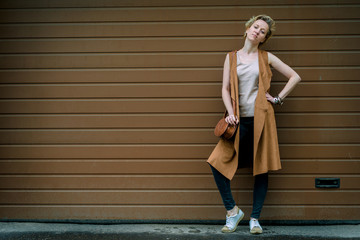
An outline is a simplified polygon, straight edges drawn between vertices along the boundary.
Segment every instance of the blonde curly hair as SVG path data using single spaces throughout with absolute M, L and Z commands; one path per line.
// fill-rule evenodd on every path
M 259 44 L 259 46 L 263 45 L 273 34 L 275 30 L 275 21 L 269 16 L 265 15 L 261 14 L 263 15 L 259 15 L 251 17 L 245 24 L 246 30 L 250 28 L 254 22 L 258 20 L 262 20 L 266 22 L 268 24 L 269 28 L 269 29 L 265 37 L 265 40 Z M 244 39 L 246 36 L 246 31 L 244 34 Z

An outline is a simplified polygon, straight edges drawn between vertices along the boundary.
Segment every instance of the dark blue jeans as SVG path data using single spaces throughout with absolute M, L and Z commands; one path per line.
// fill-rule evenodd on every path
M 240 142 L 239 151 L 238 168 L 243 167 L 252 167 L 253 159 L 253 132 L 254 122 L 253 117 L 240 117 Z M 266 173 L 264 174 L 256 175 L 255 178 L 253 194 L 253 207 L 251 217 L 258 219 L 260 216 L 263 205 L 266 195 L 268 187 L 268 174 Z M 230 180 L 223 176 L 220 172 L 210 165 L 217 186 L 222 198 L 224 205 L 227 210 L 231 210 L 236 204 L 233 198 L 231 191 L 230 184 Z

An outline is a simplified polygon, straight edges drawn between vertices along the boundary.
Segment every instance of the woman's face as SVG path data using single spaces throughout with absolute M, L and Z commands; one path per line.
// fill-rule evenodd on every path
M 247 36 L 248 39 L 256 44 L 258 44 L 264 41 L 266 37 L 269 27 L 267 23 L 265 21 L 261 20 L 256 20 L 251 26 L 251 27 L 246 30 Z

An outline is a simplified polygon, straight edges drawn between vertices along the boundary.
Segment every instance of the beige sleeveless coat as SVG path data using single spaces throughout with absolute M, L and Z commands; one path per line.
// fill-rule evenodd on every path
M 267 172 L 270 170 L 277 170 L 281 169 L 280 156 L 279 152 L 277 132 L 273 107 L 271 103 L 267 101 L 265 93 L 269 91 L 272 74 L 268 61 L 268 56 L 266 51 L 260 50 L 258 52 L 259 70 L 259 83 L 258 92 L 255 103 L 254 120 L 254 143 L 253 176 Z M 210 164 L 220 172 L 227 178 L 231 180 L 235 174 L 238 164 L 239 146 L 239 127 L 233 140 L 226 140 L 221 138 L 213 151 L 207 161 Z M 231 97 L 237 104 L 237 115 L 240 120 L 239 111 L 239 89 L 237 70 L 236 51 L 234 51 L 229 53 L 230 63 L 230 87 Z

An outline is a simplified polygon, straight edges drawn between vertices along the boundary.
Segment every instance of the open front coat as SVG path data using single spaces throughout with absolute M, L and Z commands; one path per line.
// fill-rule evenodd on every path
M 267 101 L 265 93 L 269 91 L 272 74 L 268 61 L 268 52 L 259 49 L 258 53 L 259 69 L 259 79 L 258 92 L 255 103 L 254 118 L 254 143 L 253 176 L 267 172 L 270 170 L 277 170 L 281 169 L 277 132 L 274 111 L 272 104 Z M 211 154 L 207 161 L 210 164 L 220 172 L 227 178 L 231 180 L 235 174 L 238 164 L 239 148 L 239 135 L 240 128 L 238 127 L 234 138 L 228 140 L 221 138 Z M 236 51 L 234 51 L 229 53 L 230 63 L 230 91 L 232 100 L 236 102 L 236 114 L 240 120 L 239 107 L 239 88 L 237 72 L 237 62 Z

